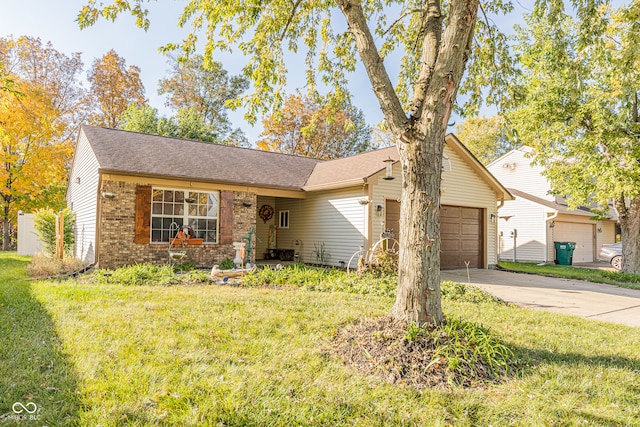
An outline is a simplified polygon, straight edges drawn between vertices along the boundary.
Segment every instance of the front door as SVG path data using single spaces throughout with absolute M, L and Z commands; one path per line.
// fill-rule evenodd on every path
M 386 199 L 385 204 L 385 226 L 383 231 L 384 235 L 383 237 L 392 237 L 399 240 L 400 235 L 399 231 L 400 211 L 400 203 L 396 200 L 390 199 Z

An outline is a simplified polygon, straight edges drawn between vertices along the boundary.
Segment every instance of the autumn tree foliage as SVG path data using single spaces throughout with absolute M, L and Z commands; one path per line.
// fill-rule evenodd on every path
M 263 120 L 264 130 L 257 144 L 258 148 L 269 151 L 279 152 L 323 159 L 332 159 L 344 157 L 366 151 L 371 149 L 370 141 L 371 129 L 365 122 L 362 112 L 350 106 L 343 108 L 337 108 L 328 103 L 317 102 L 311 98 L 298 95 L 290 95 L 285 100 L 283 106 L 277 114 L 273 114 Z
M 249 84 L 247 79 L 241 76 L 230 76 L 221 63 L 216 61 L 207 62 L 202 55 L 195 55 L 183 60 L 179 60 L 174 56 L 169 56 L 169 63 L 171 67 L 170 75 L 159 82 L 159 94 L 167 95 L 166 105 L 176 112 L 176 118 L 187 116 L 192 119 L 199 119 L 202 123 L 201 129 L 207 129 L 210 134 L 216 135 L 219 142 L 234 145 L 234 141 L 242 141 L 241 129 L 233 129 L 227 113 L 229 108 L 238 104 L 233 102 L 247 89 Z
M 463 123 L 456 125 L 456 135 L 464 144 L 469 150 L 482 164 L 486 165 L 504 154 L 517 147 L 518 143 L 514 141 L 513 136 L 509 135 L 505 117 L 497 115 L 489 117 L 481 116 L 468 117 Z
M 44 44 L 40 39 L 28 37 L 0 38 L 0 62 L 4 68 L 6 78 L 11 81 L 12 90 L 0 91 L 0 211 L 3 223 L 3 250 L 9 249 L 11 224 L 15 224 L 18 210 L 32 211 L 45 206 L 60 208 L 64 207 L 64 198 L 66 171 L 65 167 L 72 154 L 74 137 L 80 123 L 85 118 L 86 110 L 85 94 L 77 82 L 83 66 L 79 54 L 67 56 L 55 50 L 50 43 Z
M 90 83 L 90 92 L 94 111 L 89 118 L 89 122 L 93 125 L 114 128 L 119 127 L 123 113 L 132 102 L 141 105 L 146 104 L 145 91 L 140 75 L 139 67 L 131 65 L 127 67 L 125 59 L 121 57 L 112 49 L 101 58 L 95 60 L 91 69 L 88 74 L 88 79 Z

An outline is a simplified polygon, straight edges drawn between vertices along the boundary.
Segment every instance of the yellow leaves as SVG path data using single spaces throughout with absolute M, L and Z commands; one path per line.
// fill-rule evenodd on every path
M 276 113 L 263 120 L 264 131 L 261 138 L 257 143 L 258 148 L 266 150 L 326 159 L 337 158 L 363 151 L 368 148 L 370 129 L 364 125 L 361 117 L 352 109 L 329 104 L 319 104 L 309 98 L 298 95 L 290 95 L 286 99 L 282 108 Z
M 74 126 L 73 119 L 83 103 L 82 92 L 76 90 L 76 75 L 81 69 L 76 57 L 68 57 L 56 51 L 50 44 L 44 45 L 37 39 L 22 37 L 16 40 L 0 38 L 0 50 L 4 55 L 2 59 L 16 73 L 9 76 L 16 91 L 0 91 L 0 195 L 0 208 L 7 208 L 13 218 L 18 209 L 30 209 L 41 206 L 61 204 L 63 200 L 67 165 L 71 158 L 73 149 L 71 130 Z
M 146 100 L 144 96 L 145 91 L 140 75 L 140 69 L 135 66 L 126 66 L 126 61 L 112 49 L 100 59 L 95 61 L 89 75 L 89 81 L 91 85 L 91 94 L 95 98 L 96 110 L 90 117 L 90 122 L 95 125 L 115 128 L 119 127 L 122 115 L 130 104 L 146 105 Z

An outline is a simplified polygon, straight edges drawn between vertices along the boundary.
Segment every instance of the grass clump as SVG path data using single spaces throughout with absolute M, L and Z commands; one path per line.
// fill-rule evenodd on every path
M 335 291 L 368 295 L 385 296 L 392 297 L 396 295 L 397 281 L 395 276 L 380 277 L 372 273 L 350 274 L 340 269 L 328 269 L 309 266 L 302 264 L 294 264 L 280 269 L 262 268 L 243 277 L 243 285 L 249 287 L 273 287 L 296 288 L 312 291 L 331 292 Z
M 230 258 L 228 257 L 224 259 L 218 264 L 218 268 L 221 270 L 230 270 L 234 269 L 235 266 L 233 260 Z
M 447 301 L 451 301 L 475 303 L 487 303 L 506 304 L 503 300 L 475 286 L 451 281 L 441 281 L 441 295 L 443 300 Z
M 500 381 L 520 368 L 520 361 L 516 358 L 513 350 L 501 341 L 486 327 L 457 317 L 447 319 L 441 326 L 431 331 L 430 335 L 435 347 L 431 364 L 446 364 L 447 380 L 450 384 L 467 385 L 485 381 Z
M 65 257 L 61 259 L 41 253 L 33 255 L 26 270 L 30 277 L 38 278 L 51 277 L 70 273 L 78 271 L 84 267 L 84 263 L 79 259 L 72 257 Z
M 183 267 L 177 267 L 165 264 L 163 265 L 157 265 L 149 263 L 142 263 L 124 267 L 120 267 L 114 270 L 98 270 L 87 276 L 84 280 L 90 283 L 105 284 L 116 284 L 126 286 L 141 286 L 145 285 L 156 286 L 169 286 L 185 284 L 190 284 L 207 283 L 211 282 L 210 276 L 205 272 L 198 270 L 184 270 Z

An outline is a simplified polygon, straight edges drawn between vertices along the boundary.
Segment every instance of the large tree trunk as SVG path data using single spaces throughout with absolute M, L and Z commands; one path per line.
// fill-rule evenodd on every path
M 440 292 L 440 237 L 439 226 L 442 153 L 444 142 L 444 129 L 440 129 L 426 141 L 418 141 L 412 144 L 404 144 L 400 151 L 403 170 L 403 188 L 401 204 L 400 235 L 400 250 L 398 268 L 398 290 L 395 304 L 392 310 L 393 317 L 404 322 L 410 322 L 438 324 L 443 320 Z
M 623 264 L 622 271 L 626 273 L 636 274 L 640 274 L 640 196 L 625 202 L 624 198 L 615 199 L 614 203 L 619 216 L 622 238 L 622 246 Z
M 390 80 L 378 51 L 359 0 L 335 0 L 348 21 L 356 46 L 388 124 L 397 140 L 402 168 L 403 182 L 400 229 L 400 251 L 397 298 L 391 314 L 397 321 L 439 324 L 443 319 L 440 298 L 440 244 L 439 221 L 441 168 L 445 134 L 458 87 L 470 54 L 478 8 L 478 0 L 452 0 L 448 6 L 446 26 L 443 31 L 440 0 L 425 0 L 420 33 L 421 60 L 414 85 L 409 115 L 407 116 Z

